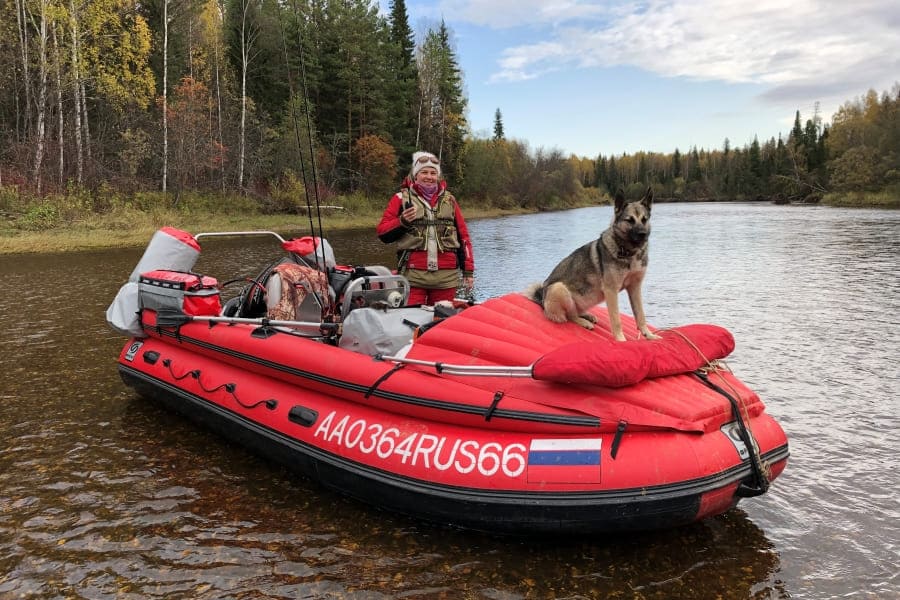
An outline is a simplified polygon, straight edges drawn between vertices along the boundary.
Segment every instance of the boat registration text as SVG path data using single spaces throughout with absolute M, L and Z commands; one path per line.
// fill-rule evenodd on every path
M 491 476 L 500 473 L 511 478 L 519 477 L 527 467 L 527 447 L 520 443 L 502 444 L 495 442 L 481 442 L 476 440 L 433 435 L 419 432 L 403 433 L 400 429 L 346 415 L 339 417 L 333 410 L 319 424 L 313 436 L 323 441 L 366 454 L 373 454 L 383 460 L 399 460 L 402 464 L 441 471 L 454 470 L 464 475 L 476 470 L 482 475 Z

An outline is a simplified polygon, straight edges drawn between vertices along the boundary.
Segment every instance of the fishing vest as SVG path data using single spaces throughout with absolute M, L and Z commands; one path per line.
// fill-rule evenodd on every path
M 435 235 L 439 252 L 454 251 L 460 247 L 455 219 L 455 199 L 449 192 L 443 191 L 433 209 L 415 193 L 411 193 L 409 188 L 404 188 L 401 193 L 403 206 L 408 201 L 412 201 L 416 209 L 416 217 L 408 227 L 406 233 L 397 241 L 399 250 L 427 250 L 427 235 Z M 429 210 L 434 218 L 427 218 Z

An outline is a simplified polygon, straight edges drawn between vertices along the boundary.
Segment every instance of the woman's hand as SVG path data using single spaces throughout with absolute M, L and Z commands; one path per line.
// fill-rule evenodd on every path
M 400 220 L 403 225 L 408 226 L 415 220 L 416 214 L 416 209 L 414 205 L 410 204 L 411 205 L 404 209 L 400 214 Z
M 464 289 L 468 292 L 472 291 L 474 287 L 474 276 L 463 276 L 463 285 Z

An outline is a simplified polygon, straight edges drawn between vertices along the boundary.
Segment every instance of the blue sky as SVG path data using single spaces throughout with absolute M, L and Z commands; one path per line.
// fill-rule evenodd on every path
M 881 95 L 900 81 L 900 3 L 896 0 L 650 0 L 645 2 L 566 0 L 406 0 L 410 24 L 418 36 L 444 19 L 452 31 L 469 101 L 469 123 L 475 135 L 491 136 L 496 108 L 501 110 L 506 137 L 526 142 L 531 149 L 555 149 L 585 157 L 647 151 L 670 153 L 676 148 L 721 148 L 726 137 L 734 148 L 750 144 L 755 134 L 762 141 L 789 132 L 798 109 L 804 121 L 813 116 L 817 101 L 822 122 L 828 123 L 841 105 L 873 89 Z M 384 11 L 390 0 L 379 0 Z

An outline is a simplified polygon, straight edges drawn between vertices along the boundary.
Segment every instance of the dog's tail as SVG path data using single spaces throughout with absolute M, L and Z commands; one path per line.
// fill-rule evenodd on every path
M 542 304 L 543 298 L 543 287 L 542 283 L 532 283 L 521 293 L 531 300 L 539 304 Z

